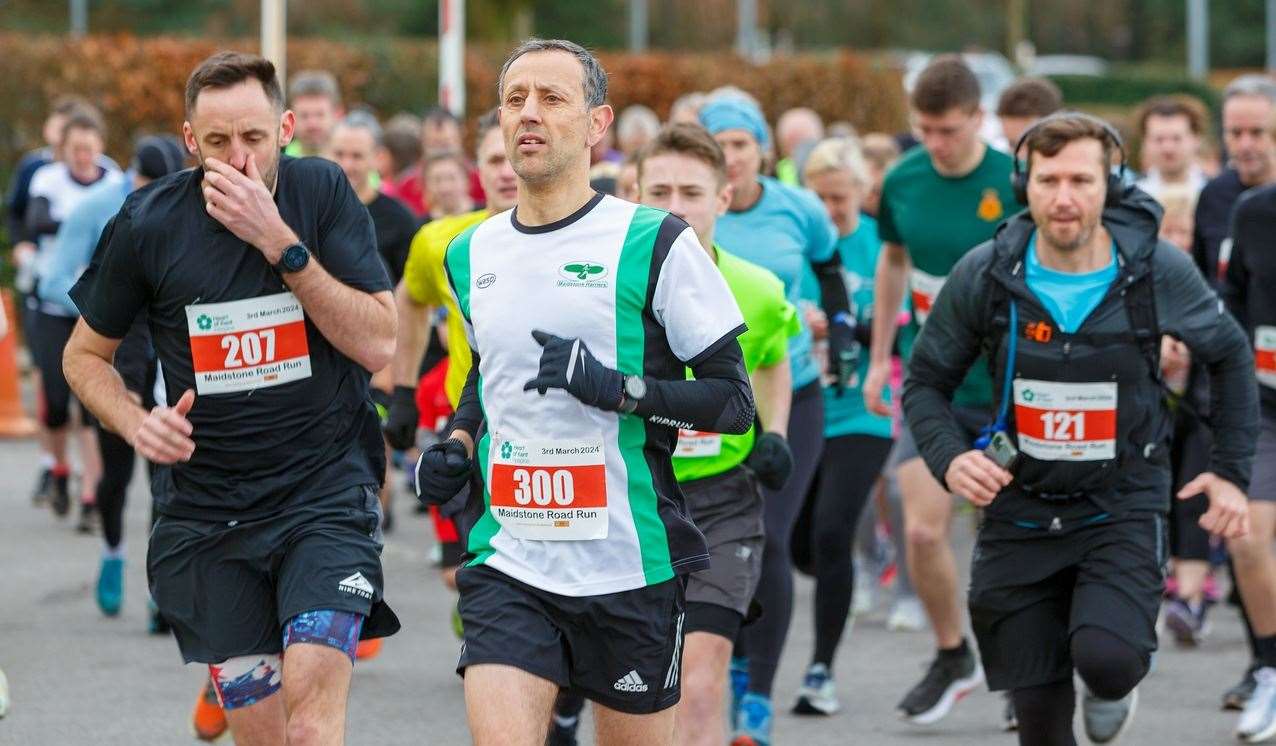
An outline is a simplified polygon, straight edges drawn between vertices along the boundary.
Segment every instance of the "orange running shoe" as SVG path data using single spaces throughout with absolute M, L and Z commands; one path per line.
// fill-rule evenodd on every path
M 228 732 L 228 725 L 225 713 L 218 700 L 211 679 L 205 683 L 192 712 L 191 724 L 193 733 L 199 740 L 210 742 L 217 740 Z
M 380 654 L 382 645 L 383 638 L 376 638 L 374 639 L 362 640 L 358 642 L 356 649 L 355 658 L 359 660 L 365 660 L 374 658 Z

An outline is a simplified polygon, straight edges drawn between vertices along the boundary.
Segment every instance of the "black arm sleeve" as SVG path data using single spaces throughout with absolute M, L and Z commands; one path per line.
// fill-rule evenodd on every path
M 945 475 L 951 460 L 972 448 L 952 411 L 952 396 L 977 358 L 986 332 L 981 300 L 986 292 L 980 279 L 988 265 L 991 255 L 991 244 L 986 244 L 971 251 L 954 267 L 913 347 L 902 395 L 902 404 L 908 427 L 922 456 L 931 472 L 941 484 L 945 484 Z
M 24 235 L 30 240 L 34 240 L 43 235 L 55 234 L 59 228 L 60 222 L 53 219 L 51 215 L 51 209 L 49 200 L 42 196 L 31 199 L 28 204 L 25 217 L 25 228 Z
M 648 390 L 633 414 L 657 423 L 694 430 L 732 434 L 744 434 L 754 422 L 755 408 L 750 382 L 744 365 L 742 351 L 737 340 L 732 339 L 706 358 L 692 366 L 693 380 L 674 381 L 643 377 Z
M 834 252 L 831 258 L 825 262 L 813 263 L 812 267 L 817 279 L 821 301 L 821 307 L 830 320 L 837 314 L 843 312 L 849 312 L 849 296 L 841 270 L 842 264 L 838 253 Z
M 483 414 L 477 389 L 478 383 L 480 358 L 478 352 L 472 352 L 472 365 L 469 371 L 456 408 L 452 423 L 452 429 L 465 431 L 474 440 L 483 421 Z
M 1190 349 L 1194 357 L 1204 363 L 1209 372 L 1211 428 L 1214 434 L 1209 470 L 1244 490 L 1248 488 L 1256 442 L 1258 438 L 1258 385 L 1255 379 L 1253 354 L 1246 335 L 1231 315 L 1225 312 L 1218 297 L 1207 285 L 1189 258 L 1167 244 L 1157 246 L 1154 268 L 1157 312 L 1162 331 L 1183 341 Z

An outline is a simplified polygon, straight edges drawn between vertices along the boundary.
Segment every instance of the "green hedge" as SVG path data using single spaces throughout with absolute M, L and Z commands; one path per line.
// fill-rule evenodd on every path
M 1221 94 L 1208 84 L 1181 77 L 1135 75 L 1118 73 L 1101 77 L 1073 75 L 1051 76 L 1052 80 L 1059 86 L 1068 105 L 1082 107 L 1088 104 L 1112 107 L 1136 107 L 1145 100 L 1154 96 L 1177 94 L 1186 94 L 1200 99 L 1210 110 L 1216 121 L 1221 113 Z

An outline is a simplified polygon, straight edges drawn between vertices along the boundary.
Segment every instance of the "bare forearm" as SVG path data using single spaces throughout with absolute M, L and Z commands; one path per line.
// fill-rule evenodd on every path
M 132 443 L 132 437 L 147 413 L 131 396 L 122 379 L 110 362 L 89 351 L 80 349 L 69 343 L 64 354 L 63 363 L 64 374 L 71 388 L 80 402 L 95 415 L 105 427 Z
M 885 243 L 879 255 L 876 269 L 874 291 L 874 314 L 872 322 L 872 336 L 870 348 L 870 360 L 874 362 L 888 362 L 896 337 L 897 319 L 904 295 L 907 279 L 907 256 L 903 247 L 896 244 Z
M 306 313 L 326 339 L 341 352 L 371 372 L 375 372 L 390 364 L 394 354 L 396 331 L 396 314 L 391 292 L 369 293 L 352 288 L 337 280 L 315 261 L 310 261 L 302 271 L 283 275 L 285 281 L 301 303 Z
M 397 316 L 397 340 L 392 367 L 395 385 L 415 388 L 418 382 L 418 372 L 428 341 L 431 328 L 429 322 L 429 307 L 418 304 L 413 300 L 402 280 L 395 290 L 394 298 Z
M 792 394 L 792 379 L 788 356 L 771 366 L 761 367 L 755 370 L 752 381 L 756 407 L 763 429 L 787 437 L 787 425 L 789 420 Z

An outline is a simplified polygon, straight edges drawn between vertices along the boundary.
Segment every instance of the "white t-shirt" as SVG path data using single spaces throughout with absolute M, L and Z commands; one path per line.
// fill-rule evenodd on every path
M 669 460 L 677 438 L 677 428 L 584 405 L 562 389 L 524 391 L 524 384 L 537 376 L 542 348 L 532 337 L 532 329 L 583 341 L 600 363 L 626 374 L 682 381 L 687 365 L 697 363 L 745 330 L 741 313 L 723 278 L 684 222 L 664 212 L 600 194 L 573 215 L 549 225 L 530 227 L 518 224 L 516 210 L 489 218 L 454 239 L 444 261 L 479 367 L 479 393 L 488 431 L 476 448 L 485 479 L 485 509 L 468 537 L 474 560 L 545 591 L 572 596 L 598 595 L 651 585 L 708 566 L 704 540 L 689 518 Z

